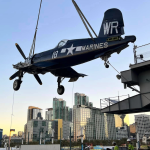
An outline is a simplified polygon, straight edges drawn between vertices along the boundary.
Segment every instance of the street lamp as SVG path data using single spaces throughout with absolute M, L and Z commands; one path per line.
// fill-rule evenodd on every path
M 10 150 L 10 144 L 11 136 L 11 132 L 15 132 L 15 129 L 10 129 L 9 140 L 9 150 Z

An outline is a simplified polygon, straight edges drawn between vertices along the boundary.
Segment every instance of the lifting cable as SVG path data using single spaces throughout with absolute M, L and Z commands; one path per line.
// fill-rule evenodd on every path
M 38 27 L 38 25 L 40 14 L 42 2 L 42 0 L 41 0 L 40 5 L 38 16 L 37 22 L 35 30 L 35 32 L 32 45 L 30 50 L 29 57 L 30 59 L 32 55 L 34 55 L 35 48 L 36 38 Z
M 72 120 L 73 118 L 73 95 L 74 87 L 74 83 L 73 81 L 72 93 Z M 72 121 L 73 123 L 73 120 Z
M 11 119 L 10 128 L 11 130 L 12 124 L 12 117 L 14 116 L 13 113 L 14 102 L 14 98 L 15 92 L 14 90 L 13 97 L 12 110 Z
M 144 46 L 150 45 L 150 43 L 136 47 L 136 49 Z
M 89 29 L 88 30 L 88 26 L 86 24 L 87 23 L 95 35 L 97 37 L 98 37 L 96 33 L 95 32 L 86 18 L 77 4 L 74 0 L 72 0 L 73 3 L 82 21 L 90 36 L 93 40 L 94 40 L 94 39 Z M 86 20 L 86 23 L 85 22 Z
M 132 87 L 126 86 L 129 88 L 133 90 L 134 91 L 138 92 L 138 93 L 143 95 L 144 97 L 150 101 L 150 99 L 139 91 L 132 85 L 130 84 Z M 122 78 L 123 77 L 127 82 L 128 80 L 123 76 L 122 76 L 120 72 L 112 65 L 111 65 L 109 61 L 107 62 L 117 73 L 118 71 L 119 76 L 120 74 Z M 134 88 L 133 89 L 133 87 L 134 87 Z

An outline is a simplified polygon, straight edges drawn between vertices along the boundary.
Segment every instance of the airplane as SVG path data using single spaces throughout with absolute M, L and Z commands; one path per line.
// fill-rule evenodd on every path
M 87 75 L 80 73 L 76 72 L 72 67 L 95 59 L 100 58 L 104 61 L 105 68 L 109 68 L 108 62 L 108 58 L 114 53 L 119 53 L 130 45 L 127 44 L 131 42 L 133 43 L 136 41 L 136 37 L 134 35 L 130 36 L 121 37 L 124 33 L 124 23 L 122 13 L 120 10 L 115 8 L 109 9 L 104 13 L 104 16 L 98 37 L 93 29 L 76 3 L 74 0 L 72 1 L 79 15 L 89 34 L 91 38 L 78 39 L 70 40 L 62 40 L 58 43 L 56 47 L 52 49 L 36 54 L 34 54 L 35 45 L 38 22 L 37 20 L 37 24 L 35 33 L 32 46 L 30 52 L 29 57 L 27 58 L 18 44 L 16 42 L 16 47 L 22 56 L 25 60 L 25 62 L 20 62 L 12 66 L 18 71 L 10 77 L 10 81 L 17 77 L 13 84 L 13 88 L 15 91 L 19 90 L 21 85 L 24 74 L 26 73 L 33 74 L 39 84 L 42 85 L 42 82 L 38 74 L 42 74 L 43 75 L 47 73 L 51 73 L 57 77 L 58 86 L 57 91 L 59 95 L 63 94 L 65 90 L 64 86 L 61 84 L 64 78 L 70 78 L 69 82 L 73 82 L 77 81 L 79 77 L 84 77 Z M 94 39 L 87 25 L 91 28 L 96 37 Z M 40 5 L 39 13 L 40 15 L 41 3 Z M 39 15 L 38 18 L 39 21 Z

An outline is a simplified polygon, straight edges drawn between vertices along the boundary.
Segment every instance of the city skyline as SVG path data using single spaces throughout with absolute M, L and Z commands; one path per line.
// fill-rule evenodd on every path
M 44 121 L 46 118 L 45 111 L 46 113 L 48 109 L 47 108 L 43 109 L 38 107 L 39 106 L 28 106 L 27 109 L 27 114 L 26 118 L 28 118 L 28 113 L 30 109 L 35 109 L 39 110 L 37 109 L 42 110 L 39 112 L 42 112 L 41 116 Z M 137 113 L 133 115 L 131 114 L 129 114 L 128 117 L 125 117 L 125 123 L 127 123 L 127 125 L 131 125 L 131 124 L 135 123 L 135 115 L 142 114 L 146 114 L 150 115 L 150 113 Z M 23 127 L 15 128 L 15 126 L 11 127 L 16 130 L 15 131 L 13 134 L 16 134 L 20 131 L 24 132 L 24 124 Z M 3 129 L 3 135 L 7 134 L 8 136 L 9 134 L 9 128 L 7 131 L 5 128 L 1 128 Z M 73 94 L 75 95 L 74 96 L 77 94 L 81 94 L 82 96 L 86 96 L 86 95 L 82 93 L 77 92 Z M 63 100 L 62 98 L 58 98 L 58 99 Z M 12 121 L 13 123 L 14 121 L 14 117 Z M 74 103 L 75 101 L 75 96 L 74 98 Z M 88 101 L 90 99 L 88 96 Z M 57 97 L 53 98 L 53 99 L 57 99 L 55 98 Z M 52 107 L 53 109 L 53 105 L 52 103 Z M 76 104 L 72 105 L 75 106 L 75 105 Z M 27 119 L 26 119 L 24 120 L 29 120 Z
M 8 79 L 14 72 L 13 66 L 11 65 L 23 60 L 15 46 L 16 41 L 21 46 L 27 56 L 28 55 L 32 41 L 35 28 L 39 5 L 39 1 L 35 2 L 27 0 L 23 1 L 16 0 L 16 2 L 1 1 L 1 6 L 0 12 L 1 20 L 1 44 L 0 48 L 2 52 L 0 62 L 2 69 L 0 71 L 1 76 L 0 81 L 2 85 L 0 87 L 0 128 L 3 129 L 3 133 L 8 135 L 10 127 L 12 110 L 13 96 L 14 95 L 13 119 L 12 128 L 16 129 L 16 133 L 19 131 L 23 131 L 23 125 L 25 124 L 28 106 L 39 106 L 44 112 L 46 108 L 51 108 L 53 98 L 57 97 L 65 99 L 69 107 L 73 106 L 74 101 L 72 93 L 79 92 L 84 93 L 89 96 L 91 102 L 93 102 L 93 106 L 100 107 L 99 100 L 106 97 L 118 96 L 118 90 L 120 95 L 125 95 L 130 94 L 130 96 L 136 95 L 137 93 L 129 89 L 124 89 L 123 84 L 116 77 L 117 73 L 113 68 L 105 69 L 103 61 L 99 59 L 77 66 L 72 67 L 77 71 L 88 75 L 87 77 L 79 79 L 76 83 L 68 83 L 67 79 L 63 80 L 63 84 L 66 88 L 65 94 L 61 97 L 57 95 L 57 79 L 50 74 L 46 74 L 45 76 L 39 75 L 44 83 L 41 87 L 31 75 L 25 74 L 20 91 L 14 93 L 12 89 L 13 82 Z M 37 37 L 35 52 L 38 53 L 44 50 L 53 48 L 61 40 L 66 38 L 71 39 L 84 38 L 89 36 L 80 19 L 71 1 L 62 1 L 60 0 L 51 2 L 47 0 L 45 0 L 42 6 Z M 125 27 L 125 35 L 136 35 L 137 39 L 135 44 L 139 46 L 150 42 L 149 37 L 150 32 L 147 28 L 150 22 L 149 15 L 149 9 L 150 1 L 137 1 L 135 0 L 131 1 L 127 0 L 122 2 L 114 1 L 107 2 L 95 1 L 91 4 L 91 0 L 81 0 L 83 1 L 76 0 L 78 4 L 98 35 L 104 13 L 108 9 L 113 8 L 117 8 L 121 10 L 123 14 Z M 119 54 L 113 54 L 109 61 L 119 72 L 125 70 L 129 69 L 129 64 L 134 63 L 133 49 L 133 45 L 131 45 Z M 130 115 L 131 125 L 134 121 L 134 114 Z M 43 113 L 43 117 L 45 118 L 45 113 Z

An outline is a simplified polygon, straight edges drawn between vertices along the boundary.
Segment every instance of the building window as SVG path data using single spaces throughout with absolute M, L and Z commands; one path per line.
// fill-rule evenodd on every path
M 33 126 L 34 127 L 38 127 L 38 121 L 34 121 Z
M 46 121 L 42 121 L 42 126 L 46 126 Z

